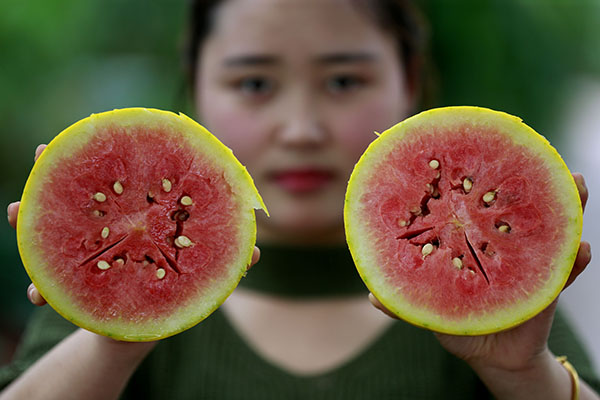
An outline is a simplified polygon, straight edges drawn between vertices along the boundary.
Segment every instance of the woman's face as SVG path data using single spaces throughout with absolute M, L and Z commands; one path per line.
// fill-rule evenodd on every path
M 403 68 L 396 50 L 397 43 L 347 0 L 227 0 L 218 8 L 213 29 L 200 49 L 195 92 L 197 111 L 203 124 L 226 144 L 249 170 L 270 212 L 270 219 L 258 213 L 259 242 L 294 244 L 338 243 L 344 240 L 343 225 L 343 208 L 346 185 L 353 167 L 369 143 L 376 137 L 374 131 L 381 132 L 407 116 L 411 106 Z

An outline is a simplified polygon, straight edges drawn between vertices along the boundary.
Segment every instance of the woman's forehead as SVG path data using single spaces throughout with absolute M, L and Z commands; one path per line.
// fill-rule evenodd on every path
M 374 25 L 373 20 L 360 13 L 359 9 L 348 0 L 228 0 L 217 10 L 212 31 L 207 39 L 222 51 L 237 53 L 242 52 L 289 51 L 292 44 L 299 51 L 307 50 L 317 53 L 330 53 L 340 49 L 349 51 L 360 50 L 365 46 L 370 47 L 380 42 L 384 33 Z

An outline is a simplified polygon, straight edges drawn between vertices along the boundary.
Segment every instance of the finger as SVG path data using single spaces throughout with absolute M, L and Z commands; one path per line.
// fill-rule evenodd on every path
M 586 204 L 589 196 L 589 192 L 583 176 L 581 173 L 573 173 L 573 177 L 576 183 L 579 193 L 583 209 L 585 209 Z
M 371 293 L 369 293 L 369 299 L 372 305 L 376 308 L 381 311 L 388 316 L 394 319 L 399 319 L 398 317 L 389 310 Z
M 580 245 L 573 267 L 570 275 L 566 283 L 564 288 L 568 287 L 581 273 L 591 261 L 591 245 L 587 242 L 583 241 Z
M 13 202 L 8 205 L 7 210 L 7 216 L 9 224 L 14 228 L 16 228 L 18 210 L 19 208 L 20 202 Z
M 38 145 L 35 151 L 34 161 L 37 161 L 42 152 L 47 146 L 46 144 L 42 144 Z
M 28 299 L 29 299 L 31 303 L 37 306 L 41 306 L 46 304 L 45 300 L 41 295 L 33 283 L 29 285 L 27 292 Z
M 247 266 L 247 270 L 248 270 L 259 261 L 260 257 L 260 250 L 256 245 L 254 248 L 250 265 Z

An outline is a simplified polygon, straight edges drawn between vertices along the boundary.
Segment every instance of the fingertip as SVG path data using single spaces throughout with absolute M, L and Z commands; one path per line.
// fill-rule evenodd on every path
M 253 252 L 250 265 L 247 266 L 247 270 L 248 270 L 259 261 L 260 257 L 260 249 L 256 246 L 255 245 Z
M 36 147 L 34 158 L 34 161 L 38 161 L 37 160 L 43 151 L 47 146 L 46 144 L 41 144 Z
M 45 300 L 41 295 L 33 283 L 31 283 L 28 288 L 27 291 L 27 296 L 31 303 L 37 306 L 41 306 L 47 303 Z
M 395 319 L 399 319 L 397 315 L 394 314 L 389 310 L 371 293 L 369 293 L 368 298 L 372 305 L 380 311 L 387 315 L 389 317 Z
M 14 228 L 15 226 L 16 228 L 16 223 L 18 211 L 19 206 L 20 202 L 11 202 L 7 207 L 7 216 L 9 224 Z

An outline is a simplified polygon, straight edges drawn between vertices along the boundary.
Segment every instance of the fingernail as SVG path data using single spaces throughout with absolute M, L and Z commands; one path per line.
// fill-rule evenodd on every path
M 587 186 L 585 182 L 585 179 L 583 175 L 577 175 L 577 179 L 576 180 L 578 185 L 582 191 L 583 192 L 587 192 Z

